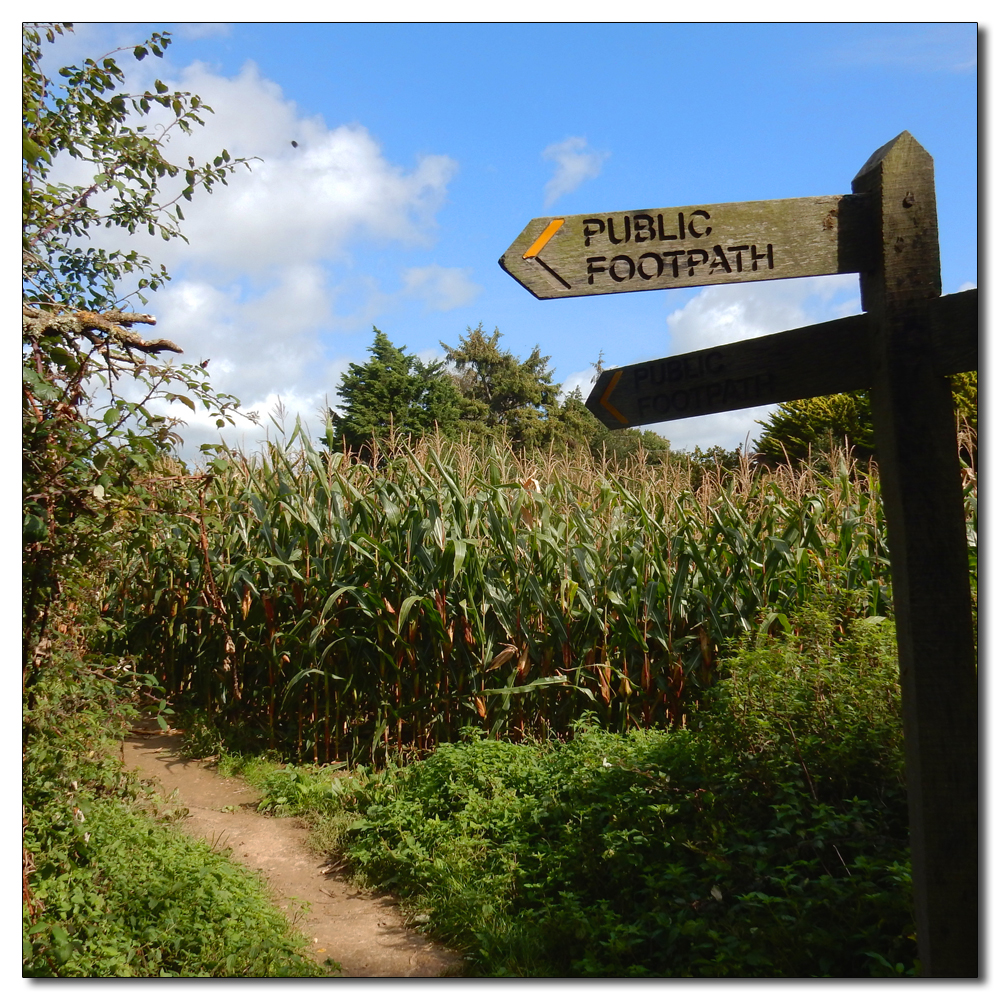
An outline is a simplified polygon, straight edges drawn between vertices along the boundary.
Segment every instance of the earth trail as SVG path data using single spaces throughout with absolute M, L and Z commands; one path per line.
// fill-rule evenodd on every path
M 176 792 L 177 804 L 189 812 L 180 822 L 186 833 L 208 840 L 216 849 L 230 848 L 232 859 L 264 874 L 280 907 L 297 916 L 296 925 L 312 943 L 313 955 L 321 963 L 328 958 L 340 963 L 344 977 L 432 977 L 461 975 L 462 957 L 409 928 L 393 897 L 362 891 L 328 870 L 328 860 L 306 847 L 307 832 L 296 818 L 276 818 L 258 814 L 253 807 L 260 794 L 241 779 L 220 777 L 213 765 L 181 756 L 182 735 L 143 728 L 134 729 L 121 747 L 124 766 L 160 783 L 166 796 Z

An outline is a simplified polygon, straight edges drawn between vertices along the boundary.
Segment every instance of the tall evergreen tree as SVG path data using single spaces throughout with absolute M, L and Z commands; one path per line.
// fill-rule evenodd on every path
M 454 432 L 460 409 L 460 398 L 454 382 L 447 373 L 443 362 L 422 363 L 416 356 L 405 354 L 405 346 L 397 349 L 382 331 L 374 327 L 375 339 L 369 350 L 371 357 L 365 364 L 350 364 L 337 390 L 344 404 L 339 411 L 331 411 L 332 439 L 329 443 L 336 448 L 347 447 L 361 451 L 374 439 L 385 438 L 391 431 L 398 434 L 418 436 L 434 432 L 435 426 L 447 435 Z
M 474 330 L 470 328 L 455 348 L 441 342 L 446 352 L 447 361 L 454 365 L 463 399 L 462 430 L 505 429 L 515 445 L 523 447 L 544 444 L 547 431 L 546 419 L 557 405 L 558 385 L 553 382 L 549 356 L 542 356 L 537 345 L 527 360 L 521 361 L 515 354 L 498 347 L 502 335 L 498 329 L 487 338 L 481 324 Z
M 867 392 L 859 391 L 791 401 L 782 404 L 764 420 L 758 421 L 765 430 L 754 442 L 754 447 L 764 461 L 772 465 L 787 461 L 795 463 L 803 461 L 811 454 L 816 455 L 834 446 L 848 445 L 859 459 L 870 459 L 874 453 L 874 435 L 870 404 Z

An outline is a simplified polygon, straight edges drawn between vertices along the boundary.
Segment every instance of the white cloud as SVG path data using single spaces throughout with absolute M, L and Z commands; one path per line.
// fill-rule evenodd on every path
M 223 279 L 241 273 L 261 277 L 277 266 L 323 259 L 349 261 L 351 248 L 359 239 L 376 244 L 430 245 L 435 218 L 457 165 L 443 155 L 423 155 L 409 171 L 384 159 L 378 142 L 360 125 L 342 125 L 330 130 L 318 116 L 302 117 L 277 84 L 263 77 L 253 63 L 247 63 L 235 78 L 220 77 L 202 63 L 194 63 L 168 84 L 198 94 L 216 113 L 206 116 L 207 128 L 196 128 L 192 135 L 172 134 L 167 155 L 181 164 L 190 156 L 202 164 L 225 148 L 232 157 L 261 157 L 230 179 L 227 187 L 217 186 L 211 195 L 197 189 L 192 203 L 183 202 L 187 243 L 165 244 L 154 237 L 140 238 L 139 249 L 171 266 L 196 264 Z
M 182 360 L 193 363 L 205 361 L 214 389 L 240 398 L 244 412 L 270 413 L 279 397 L 290 410 L 308 416 L 319 408 L 325 395 L 333 392 L 347 363 L 335 364 L 326 358 L 317 334 L 330 313 L 330 298 L 321 269 L 315 265 L 286 268 L 266 292 L 246 298 L 239 282 L 223 287 L 198 279 L 178 279 L 157 296 L 157 333 L 177 342 L 186 350 Z M 186 443 L 185 454 L 192 454 L 192 445 L 218 437 L 206 415 L 170 407 L 165 412 L 186 419 L 189 428 L 181 431 Z M 241 426 L 254 440 L 262 437 L 264 431 L 245 424 Z
M 129 89 L 142 91 L 159 74 L 170 87 L 198 94 L 215 111 L 190 136 L 171 131 L 166 153 L 174 163 L 184 164 L 190 155 L 199 164 L 226 149 L 232 157 L 261 157 L 210 194 L 197 188 L 192 203 L 183 202 L 185 243 L 138 233 L 129 246 L 166 265 L 176 279 L 151 296 L 145 309 L 158 317 L 157 335 L 174 341 L 186 350 L 181 360 L 196 363 L 207 358 L 214 388 L 239 397 L 245 411 L 271 412 L 279 402 L 290 412 L 311 420 L 335 390 L 350 360 L 323 347 L 330 334 L 369 328 L 381 314 L 416 299 L 429 311 L 446 311 L 468 303 L 481 291 L 468 268 L 431 264 L 370 275 L 353 258 L 360 247 L 432 247 L 438 212 L 458 165 L 446 155 L 421 155 L 408 167 L 387 160 L 375 138 L 359 123 L 328 127 L 320 116 L 307 116 L 250 62 L 234 77 L 222 77 L 200 62 L 181 69 L 149 59 L 137 64 L 128 61 Z M 185 456 L 192 457 L 197 443 L 217 438 L 213 422 L 182 407 L 170 413 L 187 419 Z M 58 165 L 62 181 L 87 182 L 77 160 Z M 108 249 L 122 249 L 122 232 L 102 229 L 92 235 Z M 182 179 L 165 182 L 161 195 L 165 201 L 180 191 Z M 167 124 L 165 113 L 149 115 L 144 125 Z M 247 427 L 248 441 L 260 440 L 267 429 Z
M 585 181 L 597 177 L 600 173 L 603 163 L 610 154 L 589 149 L 585 137 L 570 137 L 560 142 L 549 145 L 542 153 L 543 159 L 556 162 L 555 171 L 545 187 L 545 207 L 551 206 L 559 197 L 575 190 Z
M 861 311 L 857 277 L 852 274 L 820 277 L 709 286 L 667 317 L 673 353 L 678 354 L 788 330 Z
M 327 400 L 324 396 L 298 396 L 293 393 L 285 395 L 270 392 L 253 410 L 258 419 L 256 424 L 237 416 L 233 425 L 220 430 L 206 412 L 200 410 L 194 414 L 180 403 L 167 408 L 164 412 L 184 422 L 176 430 L 184 442 L 178 450 L 182 458 L 188 461 L 198 458 L 200 445 L 223 443 L 246 454 L 252 453 L 266 440 L 280 440 L 289 438 L 297 420 L 301 422 L 306 436 L 315 443 L 322 431 Z M 243 412 L 252 412 L 248 407 Z
M 157 297 L 158 326 L 165 336 L 181 344 L 188 356 L 211 357 L 227 365 L 229 374 L 220 377 L 219 389 L 239 395 L 248 404 L 278 386 L 280 392 L 302 381 L 322 358 L 322 350 L 314 332 L 328 316 L 329 296 L 323 286 L 323 274 L 315 267 L 287 268 L 268 292 L 245 299 L 241 284 L 219 287 L 202 280 L 178 280 Z
M 696 446 L 706 450 L 717 445 L 729 450 L 744 446 L 751 447 L 754 440 L 763 430 L 756 421 L 764 418 L 775 408 L 765 406 L 743 410 L 714 414 L 651 425 L 641 429 L 654 431 L 670 441 L 672 449 L 676 451 L 692 451 Z
M 469 303 L 483 290 L 470 279 L 471 268 L 448 268 L 433 264 L 425 267 L 411 268 L 403 272 L 404 295 L 424 301 L 426 309 L 445 312 Z
M 183 231 L 188 241 L 165 241 L 142 231 L 129 244 L 178 275 L 189 273 L 221 284 L 242 276 L 254 282 L 273 282 L 276 269 L 321 263 L 350 268 L 353 250 L 361 244 L 420 247 L 432 245 L 437 215 L 458 165 L 446 155 L 422 155 L 409 170 L 384 158 L 377 140 L 360 124 L 327 127 L 320 116 L 305 117 L 276 83 L 263 77 L 251 61 L 234 77 L 222 77 L 198 62 L 163 78 L 168 87 L 196 93 L 215 112 L 203 114 L 207 127 L 194 127 L 190 136 L 173 129 L 164 150 L 168 158 L 182 166 L 190 156 L 200 165 L 225 150 L 234 158 L 250 158 L 250 169 L 239 167 L 226 186 L 216 185 L 211 194 L 197 187 L 192 202 L 179 201 L 184 213 Z M 140 91 L 171 66 L 147 61 L 129 66 L 129 89 Z M 87 165 L 63 156 L 57 165 L 58 179 L 71 184 L 89 180 Z M 116 250 L 123 243 L 121 230 L 100 230 L 91 233 L 94 242 Z M 183 178 L 162 182 L 160 199 L 167 202 L 182 191 Z M 168 112 L 156 108 L 142 123 L 153 128 L 169 124 Z
M 565 400 L 574 390 L 579 389 L 585 402 L 595 383 L 596 369 L 593 365 L 586 369 L 569 374 L 561 383 L 560 398 Z
M 317 415 L 329 400 L 335 406 L 337 386 L 351 359 L 342 356 L 332 360 L 325 355 L 318 331 L 369 326 L 404 297 L 422 298 L 429 308 L 445 310 L 464 303 L 480 291 L 463 270 L 432 266 L 404 271 L 404 288 L 395 294 L 385 293 L 372 278 L 363 276 L 335 285 L 324 268 L 316 263 L 292 265 L 275 270 L 264 289 L 239 280 L 222 285 L 198 278 L 179 278 L 156 296 L 157 335 L 176 341 L 186 350 L 182 360 L 196 363 L 207 359 L 213 388 L 240 398 L 244 412 L 257 412 L 265 422 L 259 427 L 239 421 L 238 431 L 226 430 L 223 435 L 227 441 L 252 445 L 277 432 L 267 417 L 280 404 L 292 415 L 286 424 L 290 431 L 296 414 L 318 427 Z M 179 405 L 161 411 L 186 420 L 184 455 L 192 457 L 198 444 L 218 438 L 212 421 Z M 444 355 L 433 348 L 418 355 L 426 362 Z

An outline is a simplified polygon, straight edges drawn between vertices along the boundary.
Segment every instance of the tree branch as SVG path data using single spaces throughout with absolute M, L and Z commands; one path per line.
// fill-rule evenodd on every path
M 50 313 L 28 306 L 22 306 L 22 329 L 25 337 L 36 342 L 44 336 L 56 335 L 84 337 L 99 347 L 111 342 L 149 354 L 158 354 L 165 351 L 184 353 L 181 348 L 169 340 L 161 339 L 146 341 L 128 327 L 136 323 L 155 325 L 156 319 L 150 315 L 112 310 L 102 313 L 81 310 L 70 313 Z

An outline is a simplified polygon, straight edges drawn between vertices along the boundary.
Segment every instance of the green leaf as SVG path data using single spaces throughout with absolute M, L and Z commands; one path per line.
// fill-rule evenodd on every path
M 25 131 L 22 141 L 22 157 L 33 166 L 40 160 L 49 161 L 49 156 L 46 150 L 37 144 Z
M 397 630 L 400 634 L 413 606 L 423 600 L 423 595 L 409 595 L 401 604 L 399 613 Z
M 527 693 L 543 687 L 564 686 L 570 683 L 568 678 L 564 676 L 548 677 L 539 678 L 524 685 L 484 689 L 479 693 L 490 695 L 505 695 Z

